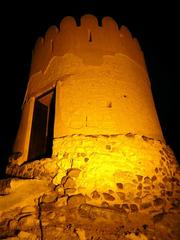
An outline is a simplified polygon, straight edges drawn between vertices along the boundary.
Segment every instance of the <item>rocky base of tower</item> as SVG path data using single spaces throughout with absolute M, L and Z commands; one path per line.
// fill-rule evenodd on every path
M 178 240 L 180 235 L 179 227 L 180 205 L 176 199 L 177 205 L 174 204 L 171 209 L 164 211 L 163 208 L 155 211 L 140 211 L 132 209 L 130 204 L 122 204 L 117 207 L 103 206 L 99 207 L 94 205 L 87 204 L 84 196 L 80 194 L 69 197 L 65 195 L 63 187 L 58 187 L 54 189 L 46 184 L 44 180 L 12 180 L 14 187 L 10 188 L 12 192 L 0 199 L 1 203 L 1 212 L 0 239 L 7 239 L 12 240 L 23 239 L 32 240 L 41 239 L 48 240 L 52 239 L 79 240 L 85 240 L 98 239 L 102 240 L 129 239 L 162 239 L 164 240 L 169 239 Z M 14 185 L 20 185 L 16 188 Z
M 54 140 L 53 157 L 50 159 L 43 159 L 17 166 L 15 162 L 10 164 L 7 169 L 8 174 L 15 177 L 0 181 L 0 189 L 1 193 L 0 202 L 0 239 L 69 239 L 86 240 L 97 239 L 101 240 L 120 239 L 180 239 L 179 225 L 180 211 L 180 169 L 171 150 L 164 144 L 159 141 L 142 136 L 127 134 L 126 135 L 100 136 L 91 136 L 75 135 Z

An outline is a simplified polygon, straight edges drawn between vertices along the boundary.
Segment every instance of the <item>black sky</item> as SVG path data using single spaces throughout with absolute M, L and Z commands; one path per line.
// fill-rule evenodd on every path
M 179 114 L 180 110 L 179 89 L 179 65 L 180 25 L 179 27 L 180 18 L 177 4 L 166 1 L 141 1 L 126 1 L 126 5 L 120 0 L 112 1 L 82 0 L 80 1 L 61 0 L 57 1 L 43 1 L 40 5 L 40 1 L 32 2 L 34 1 L 17 1 L 0 5 L 1 19 L 1 86 L 1 92 L 0 96 L 1 104 L 0 147 L 0 174 L 2 174 L 13 145 L 20 120 L 21 106 L 25 92 L 28 80 L 28 74 L 30 67 L 32 50 L 37 38 L 44 35 L 49 26 L 54 25 L 58 26 L 63 17 L 69 15 L 74 16 L 78 22 L 81 16 L 87 13 L 93 14 L 97 16 L 99 20 L 108 15 L 114 18 L 119 25 L 126 25 L 132 33 L 139 41 L 144 54 L 151 82 L 156 107 L 167 144 L 171 146 L 175 153 L 177 158 L 180 159 L 180 143 L 179 139 L 180 131 L 180 119 Z

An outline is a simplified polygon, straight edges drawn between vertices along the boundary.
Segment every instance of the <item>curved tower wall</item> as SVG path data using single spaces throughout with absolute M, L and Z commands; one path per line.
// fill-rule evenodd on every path
M 98 227 L 103 225 L 103 237 L 113 225 L 115 234 L 120 225 L 125 231 L 131 223 L 135 232 L 143 226 L 147 226 L 151 235 L 151 226 L 160 221 L 170 213 L 170 223 L 174 223 L 173 211 L 178 213 L 180 194 L 180 169 L 173 153 L 169 147 L 165 144 L 152 96 L 150 83 L 144 61 L 143 55 L 137 42 L 125 27 L 118 28 L 117 24 L 109 17 L 105 17 L 102 21 L 102 26 L 99 26 L 95 17 L 88 15 L 81 18 L 81 25 L 77 26 L 75 20 L 69 16 L 60 23 L 60 30 L 52 26 L 47 32 L 44 38 L 38 40 L 33 53 L 32 65 L 27 90 L 24 101 L 21 121 L 14 148 L 14 153 L 6 170 L 7 175 L 32 179 L 46 179 L 53 190 L 47 193 L 47 198 L 42 197 L 34 201 L 38 204 L 37 209 L 43 211 L 41 221 L 42 225 L 41 232 L 46 239 L 52 239 L 45 234 L 50 229 L 60 226 L 66 229 L 70 225 L 79 227 L 80 219 L 84 228 L 84 234 L 89 240 L 92 233 L 92 222 L 95 222 L 95 233 L 99 232 Z M 41 205 L 39 199 L 49 199 Z M 46 209 L 55 215 L 52 219 Z M 121 221 L 127 216 L 125 224 Z M 169 239 L 175 239 L 172 234 Z M 60 212 L 66 215 L 59 216 Z M 66 230 L 65 234 L 70 239 Z M 137 218 L 140 222 L 137 225 Z
M 22 117 L 16 141 L 14 145 L 14 152 L 18 152 L 22 153 L 20 162 L 27 159 L 33 119 L 34 105 L 37 98 L 51 89 L 56 89 L 54 129 L 54 138 L 62 137 L 75 134 L 92 135 L 106 135 L 125 134 L 129 133 L 141 135 L 164 141 L 163 136 L 157 115 L 151 91 L 151 87 L 142 52 L 136 39 L 132 37 L 127 28 L 123 26 L 119 29 L 114 20 L 109 17 L 103 18 L 101 27 L 99 25 L 96 18 L 90 15 L 86 15 L 81 18 L 80 26 L 78 26 L 72 17 L 67 17 L 62 20 L 60 24 L 60 30 L 54 26 L 49 28 L 44 38 L 38 39 L 33 54 L 32 63 L 29 80 L 22 111 Z

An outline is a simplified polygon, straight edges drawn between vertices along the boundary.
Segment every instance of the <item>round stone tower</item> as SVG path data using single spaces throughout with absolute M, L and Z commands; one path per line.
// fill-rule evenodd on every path
M 100 26 L 95 16 L 86 15 L 81 18 L 79 27 L 73 17 L 65 17 L 60 24 L 60 29 L 54 26 L 49 28 L 44 38 L 40 38 L 37 42 L 33 54 L 32 63 L 28 85 L 22 108 L 22 118 L 7 171 L 9 175 L 31 178 L 39 178 L 46 177 L 58 188 L 62 190 L 69 209 L 76 207 L 80 218 L 100 219 L 104 218 L 116 227 L 122 219 L 117 213 L 129 214 L 131 221 L 138 213 L 142 216 L 148 216 L 153 212 L 159 214 L 169 210 L 179 198 L 179 169 L 172 151 L 165 143 L 157 115 L 152 95 L 150 83 L 142 52 L 136 39 L 132 37 L 127 28 L 123 26 L 119 28 L 115 21 L 109 17 L 104 17 Z M 76 217 L 72 214 L 71 219 L 73 223 Z
M 127 28 L 123 26 L 119 29 L 114 20 L 109 17 L 102 18 L 102 26 L 99 26 L 96 18 L 90 15 L 86 15 L 81 18 L 81 23 L 78 27 L 73 17 L 67 17 L 62 20 L 60 26 L 60 30 L 54 26 L 49 28 L 44 38 L 40 38 L 37 42 L 34 50 L 29 81 L 23 107 L 22 119 L 14 147 L 14 152 L 21 152 L 22 155 L 18 162 L 23 162 L 28 160 L 31 149 L 31 137 L 33 138 L 33 131 L 36 126 L 33 126 L 33 119 L 35 123 L 39 121 L 44 122 L 44 129 L 38 129 L 32 142 L 40 142 L 42 138 L 47 138 L 49 120 L 48 116 L 53 105 L 55 105 L 53 128 L 53 135 L 55 147 L 57 139 L 67 136 L 78 135 L 116 135 L 129 133 L 146 136 L 158 140 L 164 141 L 161 129 L 156 112 L 151 91 L 151 87 L 144 61 L 143 54 L 136 39 L 132 37 Z M 33 158 L 39 157 L 39 153 L 35 154 L 38 148 L 34 146 Z M 45 148 L 46 140 L 41 145 L 43 146 L 42 155 Z M 57 96 L 52 104 L 53 94 Z

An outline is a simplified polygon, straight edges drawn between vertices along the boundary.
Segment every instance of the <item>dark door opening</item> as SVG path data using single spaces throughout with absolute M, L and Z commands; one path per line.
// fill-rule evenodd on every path
M 52 90 L 48 92 L 39 97 L 35 100 L 34 110 L 32 124 L 30 140 L 28 158 L 28 160 L 33 160 L 42 158 L 47 157 L 51 157 L 52 153 L 53 135 L 54 125 L 55 103 L 55 90 Z

